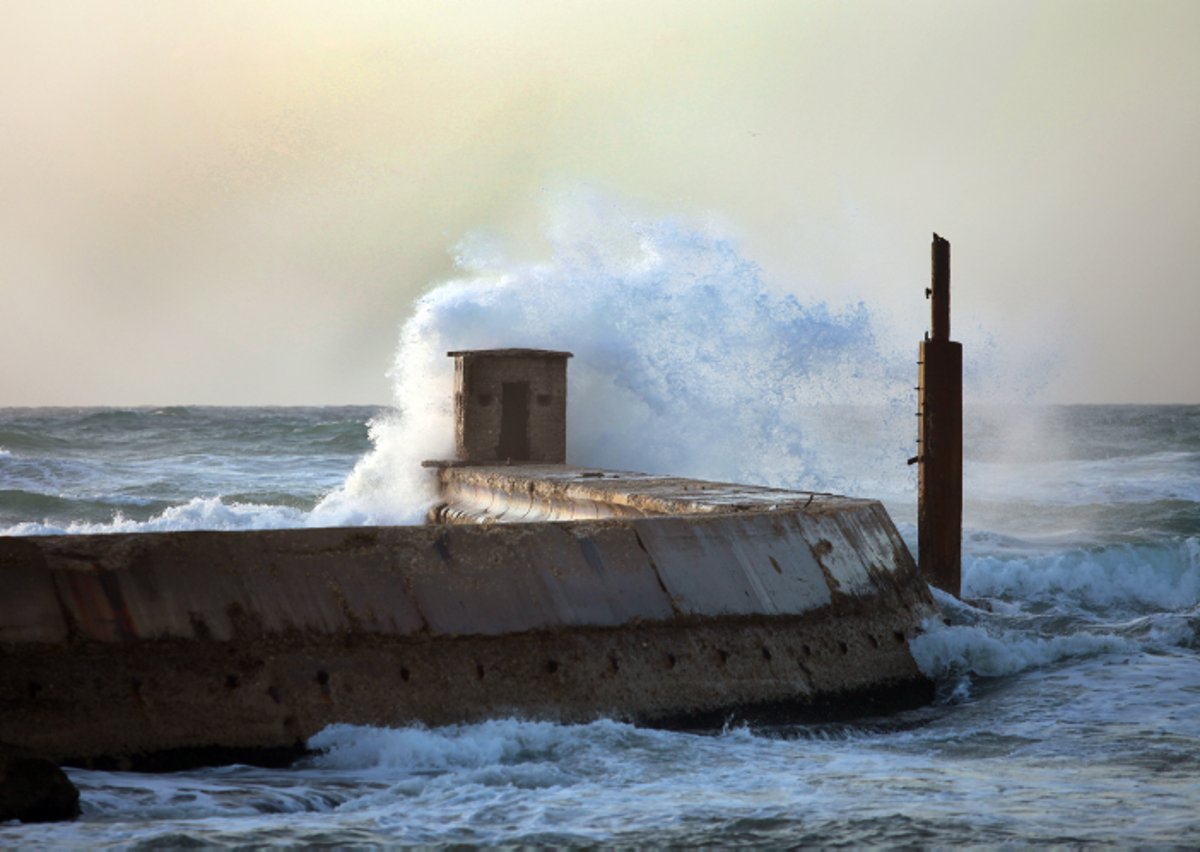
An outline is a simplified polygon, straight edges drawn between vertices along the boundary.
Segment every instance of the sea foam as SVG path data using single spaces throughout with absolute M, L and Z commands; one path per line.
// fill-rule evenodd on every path
M 308 746 L 321 753 L 312 759 L 312 766 L 328 769 L 393 771 L 399 768 L 409 772 L 481 767 L 554 759 L 601 741 L 616 746 L 628 739 L 647 736 L 631 725 L 609 720 L 601 720 L 583 725 L 561 725 L 556 723 L 501 718 L 472 724 L 463 724 L 432 728 L 422 727 L 384 728 L 343 724 L 330 725 L 308 740 Z
M 192 530 L 215 530 L 224 531 L 302 527 L 306 524 L 308 515 L 300 510 L 285 506 L 226 501 L 219 497 L 196 497 L 180 505 L 169 507 L 148 520 L 133 520 L 118 512 L 110 520 L 102 522 L 77 521 L 66 524 L 56 524 L 44 521 L 19 523 L 2 530 L 0 534 L 13 536 L 145 532 L 170 532 Z
M 1012 630 L 990 631 L 981 625 L 930 625 L 929 629 L 910 643 L 913 656 L 922 672 L 930 678 L 943 678 L 956 673 L 969 673 L 985 677 L 1000 677 L 1074 658 L 1113 653 L 1137 653 L 1139 645 L 1135 641 L 1112 635 L 1085 633 L 1041 637 Z
M 968 597 L 994 597 L 1094 609 L 1127 608 L 1178 610 L 1200 605 L 1200 539 L 1194 536 L 1161 541 L 1114 545 L 1015 555 L 967 555 L 964 559 L 964 591 Z

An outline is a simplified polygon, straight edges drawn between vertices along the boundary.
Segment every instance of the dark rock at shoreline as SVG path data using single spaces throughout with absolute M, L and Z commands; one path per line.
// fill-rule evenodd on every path
M 55 763 L 47 759 L 10 746 L 0 745 L 0 822 L 16 819 L 25 822 L 42 822 L 72 820 L 80 814 L 79 791 Z

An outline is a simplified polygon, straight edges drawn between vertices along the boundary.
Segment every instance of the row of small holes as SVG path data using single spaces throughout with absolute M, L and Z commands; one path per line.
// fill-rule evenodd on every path
M 231 690 L 239 688 L 241 679 L 235 674 L 227 674 L 224 683 L 225 688 Z M 327 687 L 330 679 L 328 672 L 322 669 L 317 671 L 315 681 L 322 687 Z M 36 698 L 43 688 L 37 682 L 31 681 L 27 685 L 30 698 Z M 555 674 L 559 668 L 559 662 L 552 659 L 546 661 L 544 668 L 547 674 Z M 609 655 L 609 669 L 614 673 L 619 672 L 619 661 L 616 655 Z M 726 665 L 730 655 L 725 649 L 717 649 L 720 665 Z M 674 669 L 678 662 L 677 656 L 669 652 L 666 656 L 668 669 Z M 764 644 L 760 649 L 764 660 L 769 661 L 773 659 L 772 651 Z M 905 634 L 899 629 L 892 633 L 896 643 L 903 643 L 906 639 Z M 485 678 L 485 670 L 482 664 L 476 663 L 476 674 L 479 681 Z M 273 685 L 267 692 L 277 704 L 280 700 L 278 690 Z M 139 692 L 142 685 L 141 679 L 136 677 L 131 680 L 131 685 L 135 693 Z M 406 682 L 410 681 L 411 673 L 406 667 L 401 667 L 400 672 L 401 679 Z M 850 651 L 846 641 L 838 641 L 840 653 L 846 654 Z M 807 657 L 812 655 L 812 650 L 808 644 L 802 644 L 801 652 Z M 868 639 L 873 648 L 879 648 L 878 639 L 873 635 L 868 635 Z
M 544 663 L 545 673 L 552 675 L 556 673 L 560 667 L 558 660 L 550 659 Z M 323 687 L 327 686 L 330 678 L 329 674 L 324 670 L 317 670 L 316 682 Z M 231 674 L 226 677 L 225 686 L 230 689 L 237 688 L 240 680 L 237 675 Z M 619 672 L 619 660 L 615 654 L 609 654 L 609 668 L 614 673 Z M 726 665 L 730 656 L 729 652 L 723 649 L 716 649 L 721 666 Z M 672 653 L 666 654 L 667 668 L 674 669 L 679 659 Z M 770 661 L 774 658 L 769 646 L 761 645 L 761 653 L 764 660 Z M 485 667 L 481 664 L 476 662 L 476 675 L 479 680 L 485 679 Z M 401 679 L 407 683 L 410 679 L 411 675 L 407 667 L 401 667 L 400 672 Z M 849 653 L 849 645 L 844 641 L 838 640 L 839 651 L 843 654 Z M 900 644 L 905 641 L 905 634 L 898 630 L 893 633 L 895 641 Z M 802 644 L 801 652 L 807 657 L 812 655 L 812 648 L 807 644 Z M 868 639 L 874 649 L 879 647 L 878 639 L 873 635 L 868 635 Z M 31 697 L 41 688 L 31 682 L 30 687 Z M 134 689 L 140 688 L 140 683 L 135 682 Z M 273 686 L 270 691 L 275 691 Z
M 235 674 L 227 674 L 224 684 L 225 688 L 232 690 L 240 687 L 240 677 Z M 327 687 L 331 676 L 323 668 L 316 672 L 315 681 L 322 687 Z M 560 666 L 557 660 L 549 659 L 544 666 L 545 672 L 552 675 L 556 673 Z M 619 660 L 615 654 L 609 654 L 609 668 L 614 673 L 619 672 Z M 717 649 L 718 660 L 722 666 L 727 664 L 730 654 L 725 649 Z M 34 699 L 41 690 L 40 684 L 30 681 L 28 687 L 30 697 Z M 669 652 L 666 656 L 668 669 L 675 669 L 679 658 Z M 770 661 L 774 658 L 768 646 L 762 644 L 761 653 L 764 660 Z M 484 680 L 486 670 L 482 664 L 476 663 L 476 675 L 479 680 Z M 277 688 L 272 685 L 267 692 L 277 704 L 280 700 Z M 892 633 L 896 643 L 903 643 L 906 637 L 902 631 L 896 630 Z M 411 673 L 406 667 L 401 667 L 400 672 L 401 679 L 406 682 L 410 681 Z M 846 642 L 839 640 L 838 646 L 841 653 L 846 654 L 850 651 Z M 801 652 L 807 657 L 812 655 L 812 648 L 807 644 L 802 644 Z M 135 692 L 139 691 L 142 684 L 140 678 L 134 678 L 131 684 Z M 874 649 L 879 647 L 878 639 L 873 635 L 868 635 L 868 639 Z

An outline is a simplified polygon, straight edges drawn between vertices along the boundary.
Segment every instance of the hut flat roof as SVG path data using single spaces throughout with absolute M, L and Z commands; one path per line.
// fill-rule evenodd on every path
M 486 349 L 449 351 L 447 355 L 453 357 L 523 357 L 546 358 L 568 358 L 573 357 L 573 352 L 523 348 L 504 348 L 502 349 Z

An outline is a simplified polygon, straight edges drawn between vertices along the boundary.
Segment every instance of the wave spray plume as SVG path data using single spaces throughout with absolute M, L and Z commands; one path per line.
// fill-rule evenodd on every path
M 869 313 L 861 303 L 840 309 L 776 293 L 764 282 L 761 268 L 741 256 L 730 238 L 671 218 L 640 217 L 593 196 L 572 201 L 558 211 L 548 234 L 552 258 L 489 273 L 485 257 L 464 246 L 457 260 L 465 276 L 440 285 L 421 298 L 403 329 L 393 368 L 395 412 L 372 423 L 373 449 L 313 513 L 314 523 L 417 523 L 434 497 L 430 475 L 419 462 L 453 457 L 452 364 L 446 353 L 453 349 L 528 347 L 573 351 L 569 383 L 568 461 L 574 464 L 822 490 L 853 482 L 859 489 L 878 478 L 879 459 L 867 440 L 826 441 L 829 435 L 857 433 L 857 427 L 829 414 L 829 407 L 870 402 L 873 428 L 885 425 L 886 456 L 902 459 L 912 441 L 911 423 L 900 415 L 910 407 L 909 357 L 885 357 L 878 348 Z

